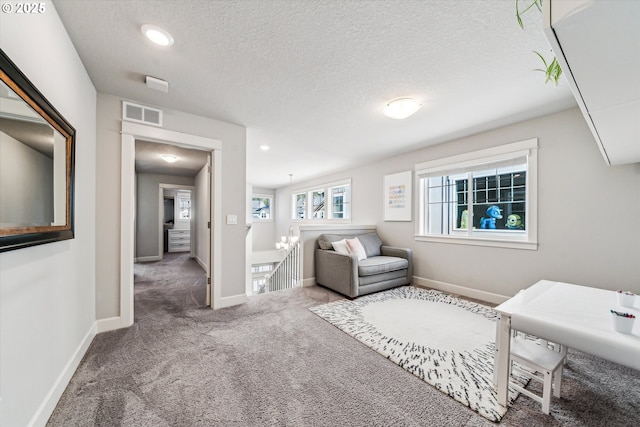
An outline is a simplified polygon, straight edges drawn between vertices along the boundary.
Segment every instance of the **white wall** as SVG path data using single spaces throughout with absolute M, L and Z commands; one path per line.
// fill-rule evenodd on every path
M 96 168 L 97 178 L 97 221 L 100 225 L 96 234 L 97 255 L 96 302 L 96 311 L 98 319 L 105 319 L 120 316 L 120 215 L 121 111 L 121 99 L 112 95 L 99 93 L 98 97 L 97 112 L 97 156 L 101 159 Z M 181 112 L 164 109 L 163 124 L 165 129 L 211 138 L 222 141 L 222 166 L 221 211 L 223 219 L 229 214 L 237 215 L 240 220 L 244 217 L 246 196 L 246 129 L 241 126 Z M 223 303 L 242 299 L 245 294 L 245 224 L 241 220 L 235 225 L 221 224 L 222 249 L 221 260 L 222 267 L 220 287 Z
M 0 420 L 2 426 L 44 425 L 93 336 L 95 329 L 95 239 L 96 92 L 52 4 L 44 0 L 46 13 L 34 15 L 0 14 L 0 47 L 56 108 L 76 128 L 75 239 L 0 253 Z
M 594 140 L 578 108 L 419 150 L 347 171 L 277 190 L 277 233 L 284 234 L 291 222 L 288 217 L 291 190 L 348 178 L 352 179 L 352 224 L 376 224 L 383 241 L 389 244 L 413 248 L 414 254 L 414 275 L 421 278 L 469 288 L 483 293 L 509 296 L 541 279 L 570 282 L 608 289 L 629 289 L 640 293 L 640 264 L 637 257 L 640 252 L 640 223 L 635 220 L 640 209 L 640 164 L 610 167 L 605 166 Z M 539 247 L 537 251 L 483 247 L 414 241 L 415 222 L 383 222 L 383 175 L 412 169 L 416 163 L 522 140 L 539 137 L 538 172 L 538 233 Z M 312 251 L 305 251 L 304 279 L 314 278 Z

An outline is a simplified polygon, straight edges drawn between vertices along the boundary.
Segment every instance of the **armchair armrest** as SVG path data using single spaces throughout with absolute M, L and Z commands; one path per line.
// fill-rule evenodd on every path
M 412 283 L 413 277 L 412 252 L 413 249 L 396 247 L 386 246 L 382 245 L 380 249 L 381 249 L 381 255 L 386 256 L 390 256 L 402 258 L 407 259 L 408 263 L 407 279 Z
M 357 256 L 343 254 L 330 250 L 315 249 L 315 270 L 317 283 L 343 294 L 354 298 L 358 296 L 358 261 Z

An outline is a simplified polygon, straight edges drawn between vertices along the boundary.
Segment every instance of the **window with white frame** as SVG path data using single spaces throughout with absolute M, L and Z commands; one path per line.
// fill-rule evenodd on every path
M 297 220 L 322 221 L 347 221 L 351 219 L 351 182 L 348 180 L 314 187 L 311 189 L 300 190 L 292 192 L 292 219 Z
M 177 207 L 178 212 L 177 219 L 180 221 L 189 221 L 191 218 L 191 191 L 178 191 L 176 194 L 178 209 Z
M 293 194 L 293 214 L 292 219 L 297 219 L 301 220 L 307 218 L 306 214 L 307 208 L 307 195 L 306 191 L 301 193 Z
M 320 189 L 311 192 L 312 210 L 312 214 L 311 218 L 316 219 L 324 219 L 326 210 L 325 205 L 325 189 Z
M 533 139 L 415 165 L 419 191 L 419 203 L 417 239 L 421 240 L 533 249 L 537 248 L 536 190 L 537 158 L 537 140 Z
M 255 221 L 268 221 L 272 220 L 273 216 L 273 195 L 253 195 L 252 200 L 251 206 L 252 212 L 252 219 Z
M 329 187 L 330 213 L 329 219 L 350 219 L 350 202 L 351 198 L 350 189 L 350 184 L 341 184 Z

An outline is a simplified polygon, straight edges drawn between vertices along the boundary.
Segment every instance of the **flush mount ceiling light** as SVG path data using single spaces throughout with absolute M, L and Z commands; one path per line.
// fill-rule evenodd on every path
M 267 151 L 271 148 L 267 145 L 260 145 L 259 149 L 260 148 L 263 151 Z
M 399 119 L 403 119 L 408 117 L 415 113 L 421 106 L 420 102 L 418 100 L 411 98 L 398 98 L 388 102 L 383 109 L 383 114 L 390 118 Z
M 177 160 L 178 162 L 178 157 L 173 155 L 162 155 L 161 158 L 166 162 L 171 163 L 175 163 Z
M 148 24 L 144 24 L 141 28 L 143 34 L 151 41 L 156 44 L 163 46 L 169 46 L 173 45 L 174 41 L 173 37 L 165 30 L 159 27 Z

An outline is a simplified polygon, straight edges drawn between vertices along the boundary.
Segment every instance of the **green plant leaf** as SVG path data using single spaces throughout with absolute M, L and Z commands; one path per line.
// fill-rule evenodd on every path
M 539 52 L 533 51 L 540 59 L 544 65 L 544 68 L 535 69 L 534 71 L 542 71 L 545 75 L 545 84 L 552 80 L 557 87 L 559 79 L 562 74 L 562 70 L 555 56 L 549 64 Z M 521 11 L 520 9 L 519 0 L 515 0 L 516 14 L 516 18 L 519 26 L 524 29 L 522 18 L 522 14 L 524 14 L 535 5 L 539 12 L 542 12 L 542 0 L 531 0 L 531 3 Z
M 534 0 L 534 3 L 539 11 L 542 12 L 542 0 Z
M 540 59 L 544 63 L 544 68 L 535 69 L 534 71 L 539 71 L 545 73 L 545 84 L 552 80 L 557 87 L 559 79 L 562 74 L 562 69 L 555 56 L 549 64 L 539 52 L 533 51 Z
M 549 67 L 545 59 L 539 52 L 535 51 L 533 51 L 541 60 L 543 62 L 545 69 L 548 69 Z M 555 58 L 554 59 L 555 61 Z
M 519 0 L 516 0 L 515 4 L 516 8 L 516 16 L 518 23 L 522 30 L 523 28 L 524 30 L 523 22 L 521 16 L 525 13 L 535 5 L 537 9 L 541 12 L 542 12 L 541 5 L 542 0 L 532 0 L 531 4 L 528 5 L 524 10 L 520 11 L 519 4 Z
M 552 80 L 553 79 L 556 86 L 558 85 L 559 78 L 561 77 L 562 73 L 562 69 L 556 58 L 555 57 L 549 67 L 551 71 L 550 75 L 551 75 Z

